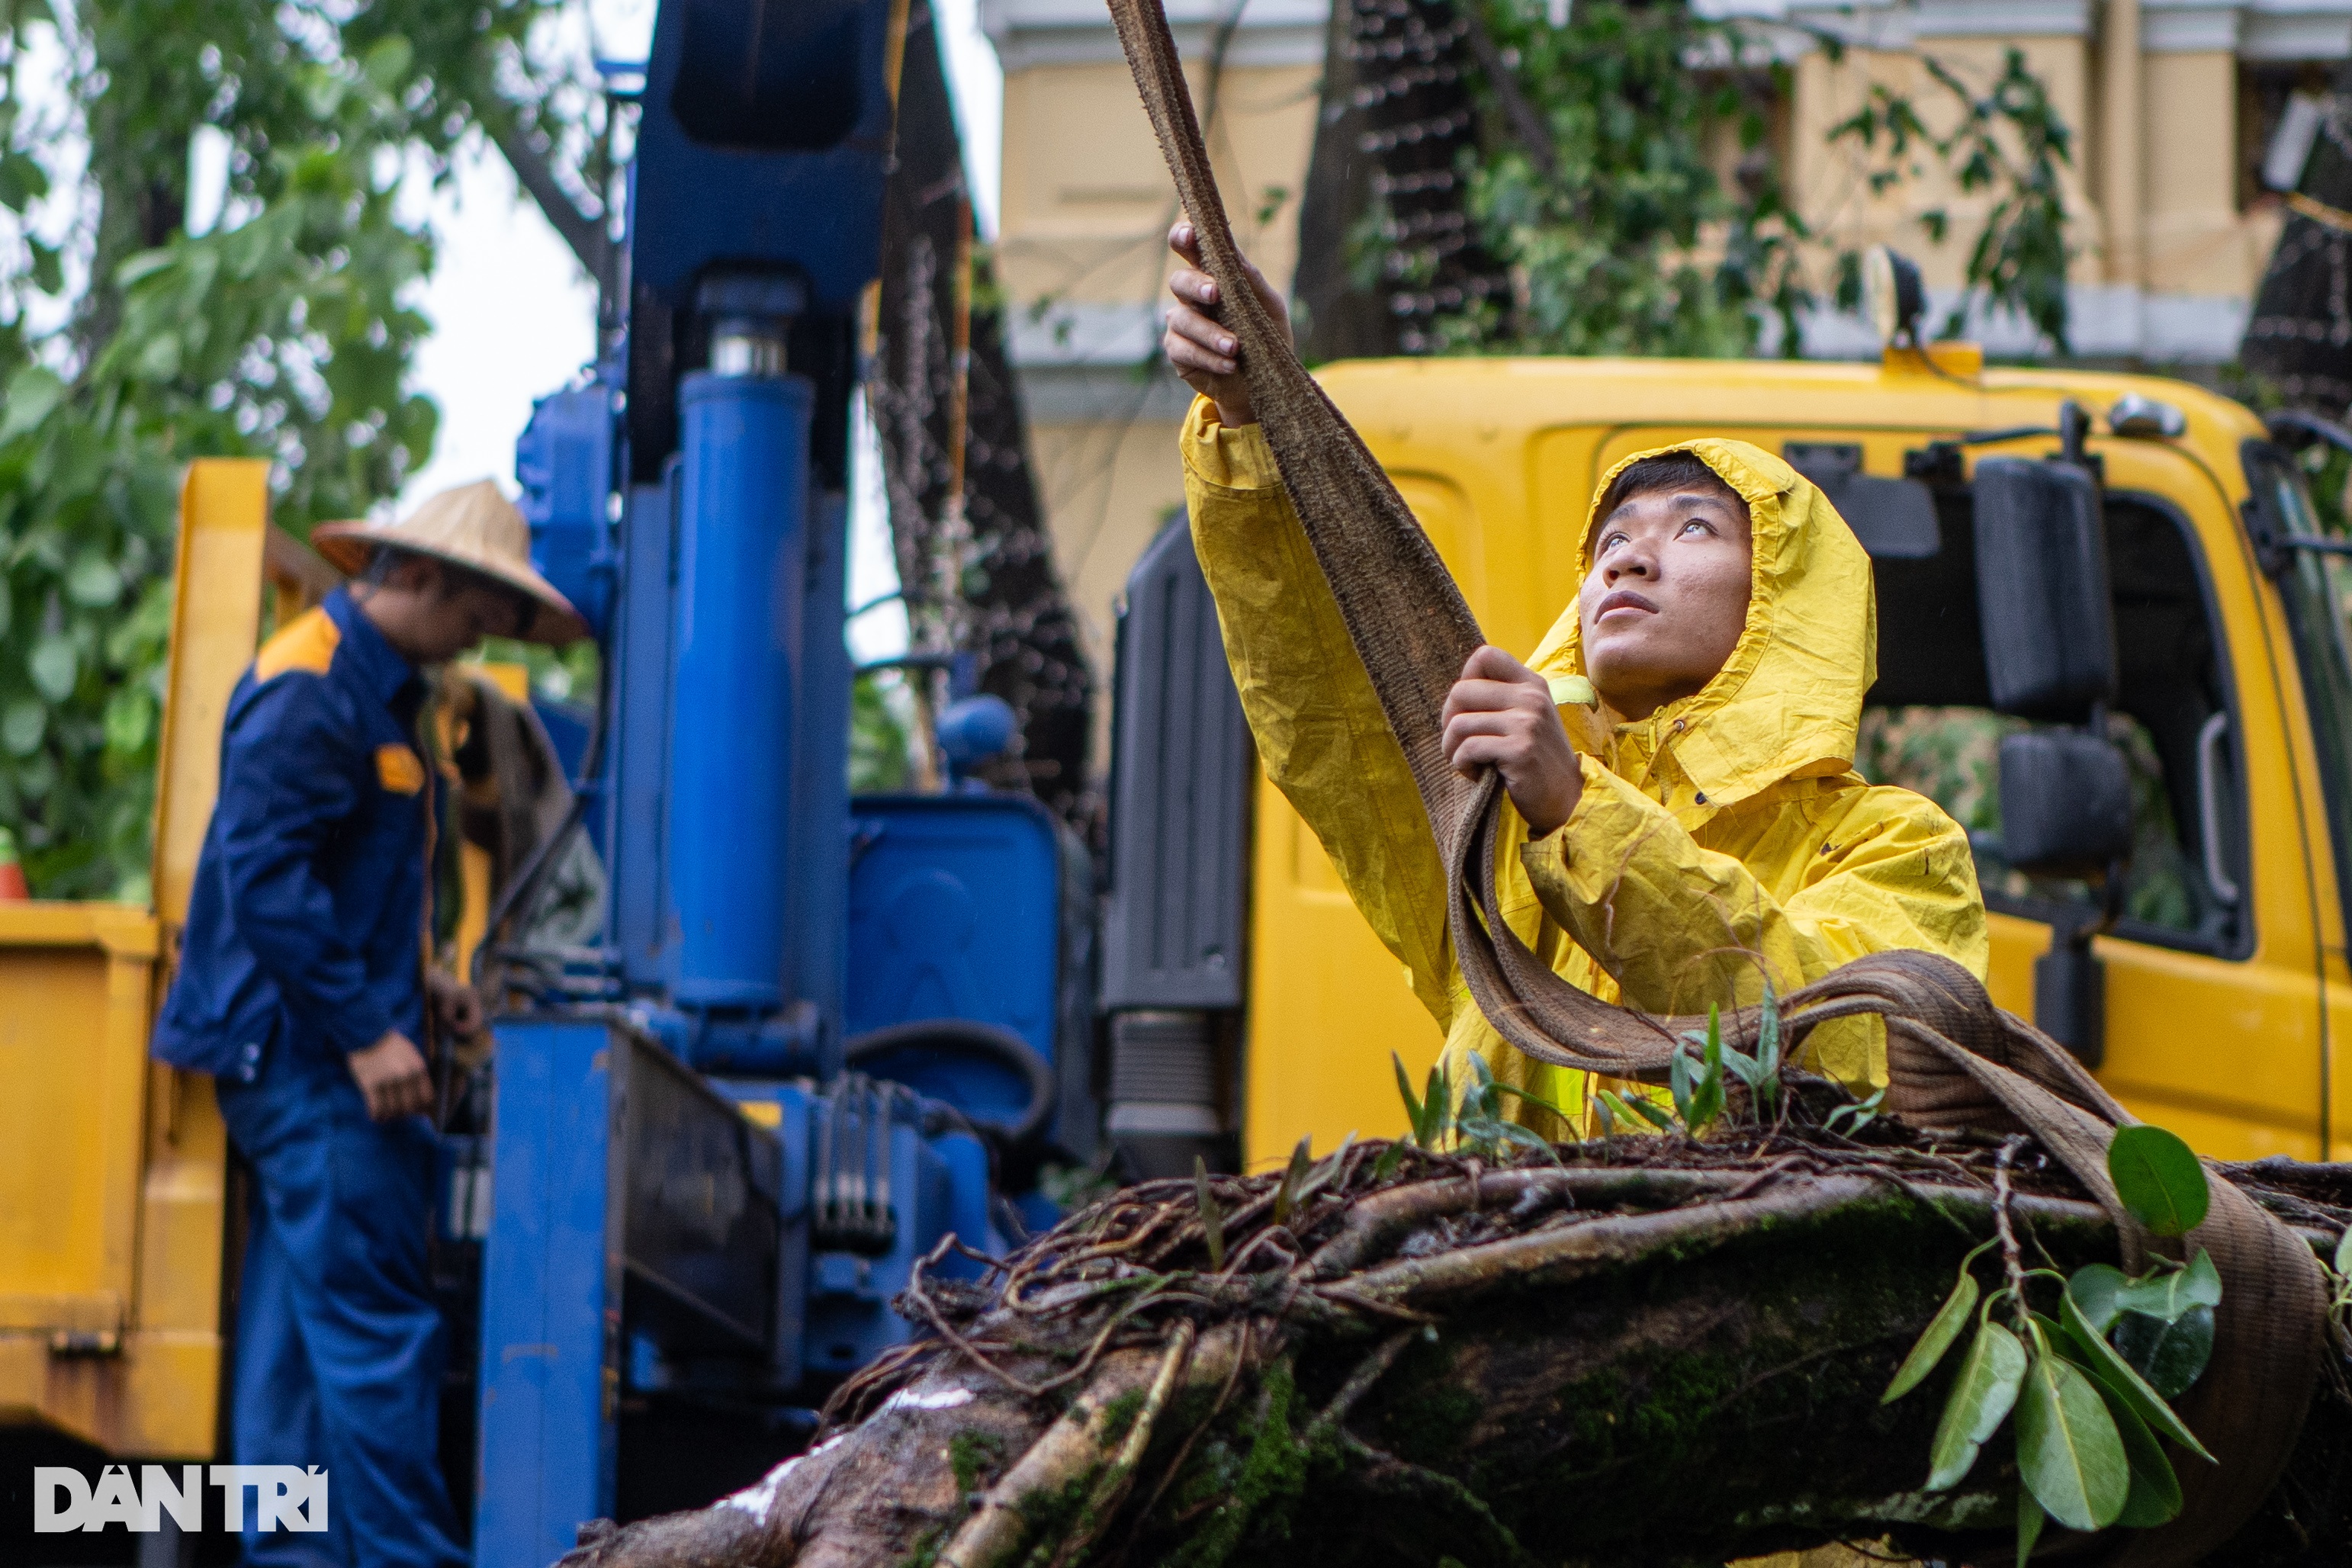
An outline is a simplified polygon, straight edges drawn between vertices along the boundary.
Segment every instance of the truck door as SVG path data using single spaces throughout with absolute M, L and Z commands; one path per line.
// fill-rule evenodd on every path
M 2285 654 L 2227 496 L 2201 466 L 2171 446 L 2109 439 L 2090 444 L 2105 470 L 2105 521 L 2119 679 L 2104 731 L 2126 759 L 2134 823 L 2116 920 L 2089 942 L 2104 983 L 2101 1026 L 2082 1047 L 2105 1083 L 2136 1113 L 2176 1130 L 2206 1153 L 2231 1158 L 2318 1154 L 2322 1050 L 2317 956 L 2305 826 L 2273 653 Z M 2003 858 L 2000 761 L 2003 738 L 2056 727 L 1995 711 L 1989 685 L 1976 569 L 1972 452 L 1934 451 L 1927 432 L 1712 428 L 1782 454 L 1823 484 L 1874 558 L 1880 629 L 1879 679 L 1868 697 L 1855 763 L 1867 777 L 1927 793 L 1969 830 L 1989 910 L 1991 991 L 2003 1007 L 2036 1017 L 2036 963 L 2062 934 L 2101 922 L 2109 910 L 2099 879 L 2028 875 Z M 1633 451 L 1702 432 L 1649 427 L 1612 432 L 1594 458 L 1595 473 Z M 2053 441 L 2016 441 L 1993 449 L 2006 457 L 2040 458 Z

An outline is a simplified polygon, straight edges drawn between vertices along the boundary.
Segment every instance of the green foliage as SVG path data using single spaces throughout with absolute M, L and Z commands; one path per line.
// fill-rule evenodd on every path
M 1442 1062 L 1430 1069 L 1423 1094 L 1416 1097 L 1400 1058 L 1392 1053 L 1392 1068 L 1407 1112 L 1410 1142 L 1428 1151 L 1456 1150 L 1492 1161 L 1515 1149 L 1531 1151 L 1557 1159 L 1549 1142 L 1532 1130 L 1506 1120 L 1504 1096 L 1509 1096 L 1567 1121 L 1562 1110 L 1538 1096 L 1496 1081 L 1483 1058 L 1472 1053 L 1467 1058 L 1467 1080 L 1457 1099 L 1451 1075 Z M 1376 1178 L 1384 1179 L 1394 1171 L 1407 1144 L 1402 1139 L 1386 1151 L 1375 1167 Z
M 1550 26 L 1544 5 L 1526 0 L 1483 0 L 1479 11 L 1549 143 L 1542 148 L 1490 130 L 1490 152 L 1470 174 L 1466 205 L 1489 251 L 1511 271 L 1517 299 L 1507 321 L 1491 304 L 1439 323 L 1448 347 L 1549 353 L 1738 356 L 1753 353 L 1766 318 L 1779 317 L 1792 345 L 1797 312 L 1810 302 L 1794 250 L 1809 233 L 1788 202 L 1767 150 L 1769 102 L 1738 77 L 1693 71 L 1692 58 L 1738 48 L 1735 27 L 1697 17 L 1683 5 L 1577 5 L 1566 26 Z M 1726 135 L 1738 147 L 1738 186 L 1727 189 L 1711 153 Z M 1490 127 L 1510 123 L 1490 82 L 1486 97 Z M 1772 84 L 1786 91 L 1786 68 L 1774 66 Z
M 274 519 L 300 535 L 321 520 L 361 515 L 393 495 L 430 453 L 437 411 L 404 384 L 427 323 L 412 302 L 433 262 L 432 237 L 395 200 L 406 169 L 435 174 L 485 118 L 558 155 L 598 104 L 526 45 L 562 0 L 419 1 L 396 8 L 194 0 L 110 0 L 56 11 L 35 1 L 0 13 L 0 821 L 16 826 L 37 894 L 144 900 L 177 488 L 186 460 L 208 455 L 270 458 Z M 231 147 L 226 208 L 210 233 L 184 232 L 190 135 L 211 126 Z M 27 93 L 39 37 L 53 27 L 63 46 L 65 79 Z M 89 141 L 86 169 L 58 156 L 79 134 Z
M 2125 1207 L 2156 1237 L 2180 1236 L 2202 1222 L 2210 1205 L 2208 1179 L 2200 1163 L 2182 1140 L 2163 1129 L 2147 1124 L 2125 1127 L 2117 1131 L 2108 1152 L 2109 1171 Z
M 895 672 L 866 672 L 856 675 L 852 687 L 850 756 L 850 788 L 854 794 L 892 793 L 907 788 L 911 772 L 910 717 L 900 710 L 907 688 Z
M 2028 1353 L 2017 1335 L 2000 1324 L 1981 1320 L 1932 1439 L 1928 1490 L 1947 1489 L 1964 1479 L 1973 1466 L 1982 1445 L 1990 1439 L 2015 1405 L 2028 1369 Z
M 1703 1137 L 1725 1109 L 1725 1058 L 1718 1008 L 1711 1004 L 1706 1032 L 1688 1032 L 1677 1045 L 1670 1066 L 1670 1089 L 1676 1115 L 1693 1137 Z M 1701 1054 L 1695 1061 L 1687 1047 L 1696 1047 Z
M 2148 1274 L 2133 1279 L 2109 1264 L 2088 1265 L 2068 1277 L 2051 1269 L 2022 1269 L 2013 1247 L 2004 1247 L 2005 1282 L 1983 1297 L 1971 1269 L 1993 1244 L 1988 1241 L 1963 1258 L 1954 1289 L 1899 1368 L 1885 1396 L 1890 1402 L 1916 1389 L 1945 1357 L 1971 1315 L 1978 1328 L 1946 1398 L 1930 1452 L 1929 1492 L 1950 1489 L 1968 1476 L 1983 1448 L 2011 1414 L 2020 1478 L 2019 1559 L 2025 1560 L 2047 1517 L 2076 1531 L 2160 1525 L 2179 1512 L 2183 1492 L 2159 1437 L 2210 1463 L 2213 1458 L 2167 1403 L 2194 1384 L 2210 1357 L 2212 1312 L 2221 1294 L 2219 1272 L 2202 1250 L 2185 1266 L 2159 1258 Z M 2034 1308 L 2028 1293 L 2038 1288 L 2054 1300 L 2057 1320 Z M 2167 1191 L 2179 1193 L 2178 1171 L 2163 1171 Z M 2131 1346 L 2144 1342 L 2152 1353 L 2134 1354 Z M 2004 1307 L 2011 1325 L 1992 1321 Z
M 1204 1159 L 1196 1155 L 1195 1173 L 1197 1213 L 1203 1226 L 1205 1240 L 1213 1272 L 1223 1269 L 1226 1247 L 1223 1212 L 1214 1195 Z
M 2129 1490 L 2129 1468 L 2122 1440 L 2095 1386 L 2073 1363 L 2054 1352 L 2038 1322 L 2028 1325 L 2034 1349 L 2016 1405 L 2019 1466 L 2025 1484 L 2051 1517 L 2070 1529 L 2088 1531 L 2105 1528 L 2118 1519 Z
M 1582 0 L 1557 27 L 1539 0 L 1471 0 L 1506 79 L 1481 82 L 1482 150 L 1467 165 L 1466 205 L 1482 244 L 1511 274 L 1513 302 L 1476 301 L 1435 324 L 1443 351 L 1738 357 L 1754 353 L 1770 330 L 1784 354 L 1799 352 L 1801 318 L 1827 302 L 1851 309 L 1858 300 L 1859 253 L 1832 247 L 1792 206 L 1771 140 L 1771 104 L 1790 91 L 1785 65 L 1755 66 L 1754 37 L 1739 22 L 1698 16 L 1694 6 Z M 1968 301 L 2018 314 L 2063 352 L 2066 335 L 2063 171 L 2071 161 L 2071 132 L 2014 49 L 1996 79 L 1981 89 L 1934 57 L 1924 57 L 1934 98 L 1926 109 L 1881 85 L 1830 138 L 1863 150 L 1876 191 L 1941 169 L 1964 196 L 1990 206 L 1965 268 Z M 1437 260 L 1377 202 L 1350 237 L 1351 274 L 1360 288 L 1426 285 Z M 1926 238 L 1943 241 L 1951 216 L 1938 208 L 1921 216 Z M 1732 69 L 1694 68 L 1695 62 L 1741 62 Z M 1817 41 L 1835 59 L 1843 47 L 1826 35 Z
M 1989 1241 L 1970 1252 L 1963 1261 L 1952 1291 L 1903 1363 L 1882 1396 L 1882 1404 L 1890 1403 L 1906 1394 L 1927 1375 L 1957 1340 L 1972 1315 L 1982 1292 L 1969 1266 L 1991 1245 Z
M 2018 48 L 2006 49 L 2000 75 L 1980 92 L 1933 55 L 1922 55 L 1922 64 L 1956 118 L 1946 132 L 1933 131 L 1908 97 L 1873 83 L 1863 108 L 1831 130 L 1831 142 L 1857 142 L 1875 162 L 1866 180 L 1874 194 L 1926 174 L 1924 152 L 1951 175 L 1962 197 L 1990 195 L 1991 202 L 1966 266 L 1967 296 L 1950 311 L 1941 330 L 1948 338 L 1961 333 L 1972 301 L 2017 313 L 2062 353 L 2069 353 L 2066 270 L 2074 251 L 2065 239 L 2063 171 L 2071 164 L 2072 134 Z M 1940 244 L 1950 229 L 1950 213 L 1937 207 L 1918 216 L 1929 237 Z

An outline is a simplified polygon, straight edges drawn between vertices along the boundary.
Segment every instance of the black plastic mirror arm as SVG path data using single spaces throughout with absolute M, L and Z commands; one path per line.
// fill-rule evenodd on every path
M 2302 446 L 2315 440 L 2352 454 L 2352 429 L 2322 416 L 2297 410 L 2278 410 L 2266 416 L 2265 426 L 2273 438 L 2291 446 Z

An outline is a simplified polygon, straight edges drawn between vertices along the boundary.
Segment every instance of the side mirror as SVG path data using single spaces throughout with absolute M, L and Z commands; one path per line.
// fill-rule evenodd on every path
M 2076 731 L 2041 731 L 2007 736 L 2000 744 L 1999 765 L 2003 858 L 2011 866 L 2030 873 L 2056 876 L 2098 875 L 2130 855 L 2133 829 L 2128 769 L 2122 752 L 2106 739 Z
M 2108 915 L 2116 911 L 2114 869 L 2130 854 L 2133 834 L 2129 775 L 2124 754 L 2110 741 L 2078 731 L 2016 734 L 2004 739 L 1999 750 L 2003 858 L 2020 869 L 2051 875 L 2110 874 Z M 2091 940 L 2112 921 L 2095 912 L 2072 926 L 2054 926 L 2051 949 L 2034 963 L 2034 1011 L 2036 1026 L 2094 1068 L 2104 1057 L 2104 973 Z
M 1974 531 L 1980 619 L 1992 706 L 2000 712 L 2032 719 L 2079 722 L 2094 706 L 2115 699 L 2117 664 L 2100 484 L 2089 469 L 2075 463 L 1990 457 L 1978 463 L 1974 481 Z

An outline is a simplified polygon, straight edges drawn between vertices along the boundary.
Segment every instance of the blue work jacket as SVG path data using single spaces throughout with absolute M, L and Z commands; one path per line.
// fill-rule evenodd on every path
M 201 853 L 176 973 L 153 1036 L 153 1055 L 174 1067 L 252 1080 L 270 1043 L 303 1055 L 348 1057 L 396 1028 L 423 1046 L 423 970 L 434 781 L 414 742 L 425 683 L 341 588 L 268 640 L 233 692 L 224 725 L 218 795 Z

